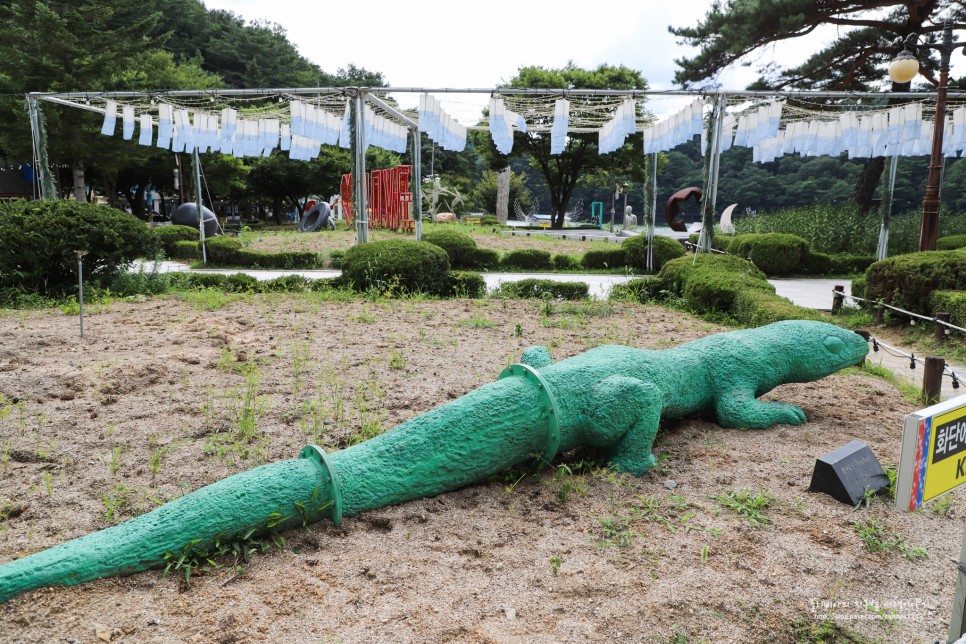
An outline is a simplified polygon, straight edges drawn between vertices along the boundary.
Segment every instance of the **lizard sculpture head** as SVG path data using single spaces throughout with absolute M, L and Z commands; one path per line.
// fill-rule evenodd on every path
M 817 380 L 846 367 L 859 364 L 868 353 L 868 345 L 866 339 L 856 333 L 828 323 L 813 321 L 795 320 L 775 323 L 771 325 L 781 336 L 790 358 L 791 366 L 795 372 L 796 380 L 803 381 Z

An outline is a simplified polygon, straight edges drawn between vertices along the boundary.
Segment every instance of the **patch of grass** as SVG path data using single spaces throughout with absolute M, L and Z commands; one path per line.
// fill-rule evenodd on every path
M 790 629 L 791 640 L 799 644 L 873 644 L 874 640 L 869 639 L 836 623 L 832 618 L 817 620 L 810 616 L 801 616 L 792 623 Z
M 595 545 L 600 548 L 608 548 L 615 547 L 624 548 L 632 546 L 637 533 L 632 528 L 632 516 L 613 515 L 608 517 L 594 517 L 597 524 L 597 531 Z
M 246 298 L 245 294 L 225 292 L 219 289 L 211 288 L 203 288 L 205 289 L 180 291 L 175 293 L 175 297 L 189 304 L 199 311 L 210 311 L 223 308 L 238 300 Z
M 489 319 L 479 313 L 474 313 L 474 315 L 469 318 L 460 321 L 459 325 L 463 327 L 475 329 L 488 329 L 496 326 L 496 322 Z
M 245 375 L 245 382 L 230 399 L 230 426 L 228 430 L 209 435 L 204 449 L 207 453 L 216 455 L 230 465 L 235 465 L 236 459 L 245 460 L 253 457 L 264 462 L 268 456 L 268 439 L 257 430 L 258 419 L 264 414 L 266 402 L 258 393 L 260 375 L 253 363 L 248 363 L 249 367 Z
M 553 478 L 557 489 L 557 496 L 561 503 L 567 503 L 573 494 L 582 497 L 586 495 L 589 489 L 586 475 L 582 474 L 575 474 L 573 470 L 566 464 L 562 464 L 554 468 L 554 474 Z
M 853 524 L 856 533 L 862 541 L 865 548 L 869 553 L 882 552 L 888 553 L 897 552 L 911 561 L 927 558 L 928 554 L 924 547 L 911 547 L 900 534 L 891 531 L 870 516 Z
M 404 369 L 407 365 L 407 359 L 403 351 L 396 349 L 391 349 L 389 355 L 389 365 L 391 369 L 400 370 Z
M 775 496 L 762 488 L 756 493 L 747 488 L 743 490 L 727 492 L 714 498 L 721 507 L 748 521 L 755 528 L 762 528 L 771 524 L 771 519 L 767 516 L 766 512 L 777 500 Z

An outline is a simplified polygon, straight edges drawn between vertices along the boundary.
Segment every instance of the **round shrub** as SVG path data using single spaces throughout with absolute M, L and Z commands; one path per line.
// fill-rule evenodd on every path
M 547 251 L 532 249 L 522 249 L 508 252 L 503 256 L 502 263 L 505 267 L 517 268 L 527 270 L 551 270 L 551 254 Z
M 199 239 L 199 230 L 187 226 L 177 225 L 171 225 L 169 226 L 159 226 L 152 229 L 154 235 L 157 239 L 166 256 L 170 258 L 176 257 L 174 249 L 176 243 L 185 241 L 192 242 L 197 242 Z
M 225 236 L 216 236 L 206 240 L 206 253 L 208 262 L 212 264 L 225 265 L 234 265 L 238 263 L 237 255 L 242 250 L 242 243 L 236 238 Z
M 474 248 L 466 254 L 464 261 L 466 267 L 483 270 L 497 268 L 500 263 L 500 254 L 495 250 L 487 248 Z
M 486 226 L 496 226 L 500 225 L 498 217 L 494 215 L 483 215 L 480 220 L 481 225 Z
M 7 290 L 45 295 L 62 295 L 76 291 L 78 262 L 76 250 L 87 251 L 83 263 L 84 279 L 98 285 L 106 285 L 135 258 L 154 255 L 157 239 L 146 224 L 132 215 L 109 207 L 63 200 L 53 201 L 27 201 L 11 202 L 0 205 L 0 237 L 3 241 L 3 251 L 0 255 L 0 291 Z
M 449 258 L 450 264 L 454 269 L 468 267 L 467 262 L 471 251 L 477 248 L 476 242 L 468 235 L 455 230 L 440 229 L 427 232 L 422 236 L 422 241 L 436 245 L 443 249 Z
M 933 292 L 937 290 L 962 290 L 966 280 L 966 254 L 958 251 L 929 251 L 895 256 L 873 264 L 866 271 L 866 298 L 883 301 L 903 309 L 923 314 L 930 314 L 930 300 Z
M 937 245 L 937 250 L 953 250 L 961 248 L 966 248 L 966 234 L 959 235 L 953 235 L 939 238 L 936 243 Z
M 448 273 L 450 266 L 446 252 L 436 245 L 427 242 L 402 239 L 391 239 L 355 245 L 346 252 L 343 264 L 343 277 L 346 284 L 358 291 L 374 289 L 384 292 L 422 293 L 444 295 L 448 292 L 450 284 Z
M 809 252 L 809 241 L 795 235 L 780 233 L 759 233 L 757 234 L 737 235 L 730 242 L 727 252 L 750 260 L 767 275 L 782 275 L 802 269 Z
M 696 258 L 684 257 L 666 262 L 659 275 L 664 290 L 681 296 L 690 308 L 699 312 L 732 312 L 738 293 L 747 290 L 759 290 L 774 294 L 774 288 L 767 281 L 763 273 L 746 261 L 733 256 L 712 254 L 699 254 Z
M 552 256 L 551 260 L 551 264 L 554 270 L 568 270 L 575 269 L 580 267 L 580 261 L 576 258 L 567 254 L 557 254 Z
M 647 239 L 646 235 L 638 235 L 624 240 L 622 247 L 624 255 L 624 264 L 637 272 L 644 272 L 646 263 Z M 654 270 L 658 271 L 666 262 L 684 256 L 685 252 L 682 243 L 668 237 L 654 235 L 653 240 L 654 258 Z
M 612 249 L 587 251 L 581 259 L 581 263 L 584 268 L 596 270 L 621 268 L 620 267 L 624 266 L 625 257 L 623 249 L 619 247 Z

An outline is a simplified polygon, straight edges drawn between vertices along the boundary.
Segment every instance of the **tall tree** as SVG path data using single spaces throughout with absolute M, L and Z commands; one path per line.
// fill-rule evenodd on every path
M 598 134 L 572 133 L 568 135 L 565 151 L 556 155 L 550 154 L 550 132 L 515 132 L 513 151 L 508 155 L 502 155 L 495 148 L 490 138 L 484 133 L 477 134 L 474 141 L 492 169 L 501 170 L 509 164 L 508 156 L 525 155 L 540 172 L 547 183 L 551 204 L 551 227 L 562 228 L 566 211 L 575 188 L 582 181 L 601 178 L 603 174 L 608 182 L 625 178 L 640 180 L 643 159 L 640 137 L 632 137 L 621 149 L 606 155 L 599 155 L 597 146 Z M 581 69 L 570 62 L 562 69 L 548 69 L 538 66 L 522 67 L 507 86 L 514 88 L 575 89 L 647 89 L 647 82 L 639 72 L 623 66 L 602 65 L 592 70 Z M 534 121 L 532 125 L 549 127 L 552 121 L 548 118 L 546 122 Z
M 966 5 L 960 0 L 729 0 L 716 3 L 696 26 L 668 27 L 683 43 L 700 48 L 695 56 L 677 59 L 675 82 L 685 87 L 692 87 L 711 82 L 726 66 L 746 60 L 754 52 L 764 47 L 807 35 L 824 25 L 839 26 L 838 36 L 828 45 L 799 64 L 787 67 L 771 64 L 761 65 L 759 79 L 752 85 L 752 89 L 820 89 L 838 91 L 867 91 L 880 89 L 887 80 L 886 68 L 898 52 L 894 41 L 914 32 L 927 38 L 942 31 L 945 20 L 955 20 L 958 29 L 966 28 Z M 884 166 L 882 158 L 872 159 L 857 179 L 852 199 L 864 213 L 870 208 Z M 937 84 L 938 58 L 923 51 L 920 56 L 922 76 L 930 83 Z
M 52 0 L 8 0 L 0 4 L 0 41 L 3 51 L 0 61 L 0 94 L 22 94 L 35 91 L 92 91 L 118 89 L 108 85 L 115 69 L 133 66 L 142 51 L 151 47 L 149 36 L 157 24 L 158 14 L 143 12 L 140 0 L 117 0 L 110 3 L 82 0 L 71 2 L 56 2 Z M 84 200 L 85 165 L 91 157 L 90 116 L 79 110 L 50 110 L 48 131 L 56 134 L 47 140 L 51 161 L 70 164 L 73 170 L 76 198 Z M 4 97 L 0 104 L 0 147 L 8 153 L 29 158 L 29 126 L 22 106 L 23 99 Z

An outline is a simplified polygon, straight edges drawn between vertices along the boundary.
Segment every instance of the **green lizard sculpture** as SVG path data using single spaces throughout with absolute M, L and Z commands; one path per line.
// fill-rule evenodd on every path
M 304 448 L 300 457 L 255 468 L 205 487 L 129 521 L 0 566 L 0 603 L 30 589 L 51 585 L 71 585 L 110 575 L 133 573 L 162 565 L 187 547 L 203 552 L 215 543 L 272 530 L 282 530 L 326 518 L 338 524 L 344 516 L 450 491 L 493 475 L 536 454 L 549 461 L 557 454 L 586 444 L 607 449 L 611 464 L 636 476 L 645 473 L 655 462 L 650 450 L 661 421 L 710 411 L 724 427 L 762 429 L 777 424 L 802 424 L 807 419 L 800 407 L 755 399 L 783 383 L 813 381 L 861 361 L 869 350 L 863 337 L 827 323 L 791 320 L 754 329 L 712 335 L 668 350 L 648 351 L 619 346 L 603 346 L 554 364 L 545 348 L 534 347 L 525 351 L 520 363 L 505 370 L 499 379 L 359 445 L 326 455 L 314 445 Z

